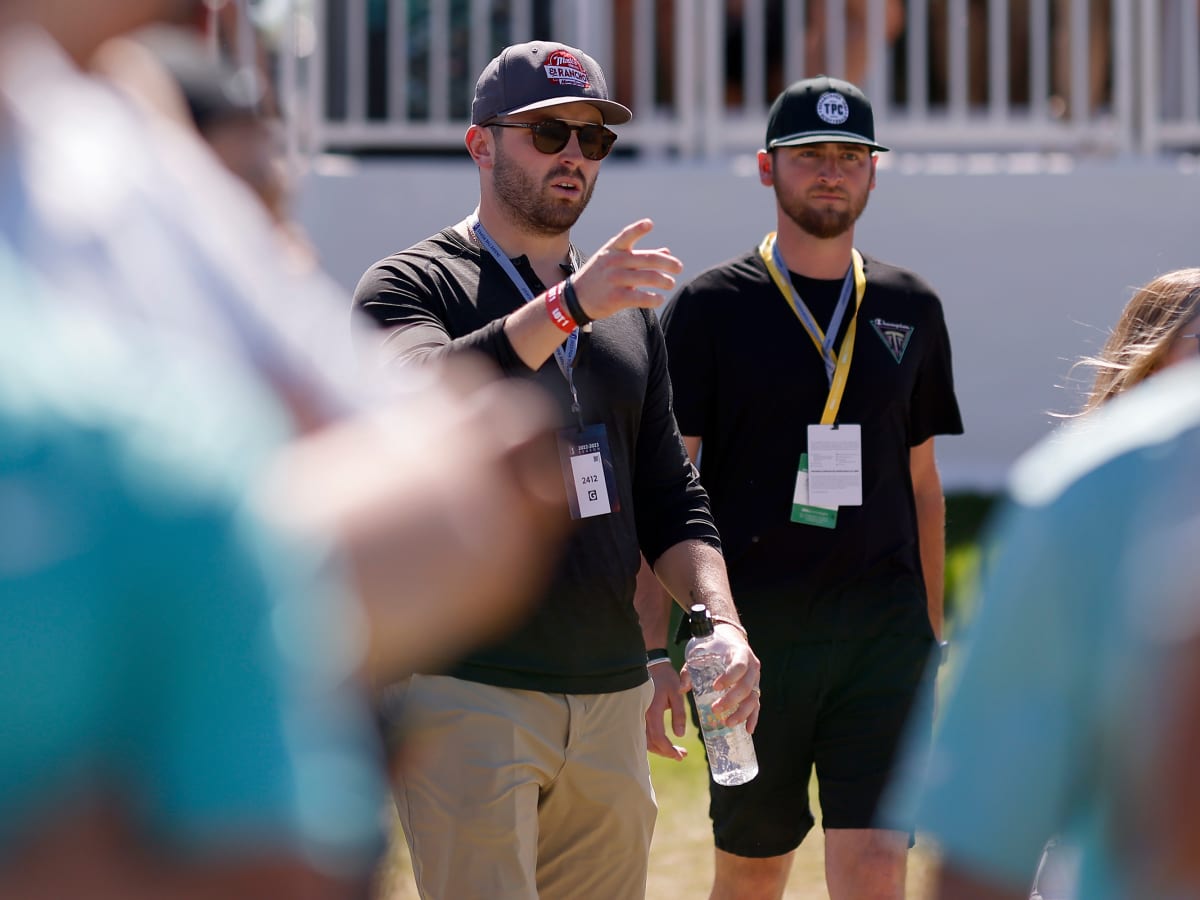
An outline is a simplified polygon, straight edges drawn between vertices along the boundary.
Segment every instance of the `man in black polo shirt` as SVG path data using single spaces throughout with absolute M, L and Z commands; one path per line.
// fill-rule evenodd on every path
M 715 898 L 782 897 L 794 851 L 814 823 L 807 797 L 811 770 L 816 767 L 825 835 L 827 882 L 833 899 L 903 897 L 907 835 L 870 827 L 902 725 L 918 697 L 928 657 L 941 637 L 945 504 L 934 454 L 934 435 L 962 433 L 952 382 L 950 348 L 939 299 L 920 277 L 854 251 L 854 227 L 875 184 L 876 144 L 870 104 L 854 85 L 822 76 L 792 84 L 770 110 L 765 149 L 758 153 L 759 179 L 776 194 L 777 229 L 747 254 L 700 275 L 677 294 L 664 316 L 677 419 L 693 459 L 702 451 L 701 479 L 710 494 L 741 616 L 763 661 L 762 713 L 754 736 L 761 774 L 744 787 L 711 786 L 716 854 Z
M 708 501 L 674 424 L 663 337 L 653 310 L 682 267 L 666 249 L 636 250 L 652 223 L 635 221 L 584 263 L 570 240 L 570 229 L 587 204 L 601 164 L 617 136 L 605 126 L 629 121 L 630 111 L 609 99 L 602 71 L 590 57 L 572 47 L 536 42 L 506 48 L 478 79 L 466 145 L 480 172 L 480 207 L 457 225 L 375 264 L 360 281 L 355 304 L 388 331 L 380 343 L 386 362 L 433 361 L 459 353 L 483 353 L 509 376 L 532 379 L 556 400 L 562 412 L 561 463 L 575 529 L 554 578 L 529 621 L 510 637 L 472 654 L 445 675 L 416 675 L 389 690 L 415 743 L 396 781 L 397 802 L 422 896 L 525 899 L 642 897 L 655 811 L 646 753 L 644 715 L 653 694 L 633 589 L 642 553 L 671 593 L 685 603 L 706 602 L 717 621 L 729 663 L 721 712 L 754 728 L 759 667 L 738 622 Z

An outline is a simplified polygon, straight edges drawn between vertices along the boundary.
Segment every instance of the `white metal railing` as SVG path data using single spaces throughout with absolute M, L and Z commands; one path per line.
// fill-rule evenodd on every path
M 769 99 L 786 84 L 818 70 L 859 81 L 875 105 L 878 138 L 898 150 L 1055 150 L 1099 154 L 1147 154 L 1200 148 L 1200 19 L 1197 0 L 297 0 L 280 48 L 277 84 L 297 151 L 430 151 L 461 148 L 476 75 L 501 46 L 539 36 L 584 48 L 603 65 L 613 92 L 635 110 L 634 122 L 622 127 L 619 147 L 653 155 L 716 157 L 760 146 Z

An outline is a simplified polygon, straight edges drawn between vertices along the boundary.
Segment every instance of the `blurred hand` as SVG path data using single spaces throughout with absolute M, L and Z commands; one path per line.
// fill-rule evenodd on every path
M 448 660 L 514 626 L 549 578 L 569 522 L 552 427 L 553 408 L 533 384 L 496 378 L 478 362 L 457 360 L 443 367 L 406 370 L 406 389 L 388 409 L 322 429 L 297 443 L 281 461 L 264 496 L 269 515 L 281 525 L 338 537 L 369 624 L 368 669 L 375 679 L 392 678 Z

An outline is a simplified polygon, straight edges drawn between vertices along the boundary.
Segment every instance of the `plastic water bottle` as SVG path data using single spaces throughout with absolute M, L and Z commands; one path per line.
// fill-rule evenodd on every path
M 713 705 L 723 694 L 713 689 L 713 683 L 725 670 L 725 658 L 714 637 L 714 628 L 709 611 L 704 605 L 698 604 L 691 607 L 688 617 L 692 637 L 686 645 L 685 656 L 711 773 L 715 783 L 727 786 L 744 784 L 758 775 L 758 765 L 752 740 L 743 723 L 729 727 L 712 709 Z

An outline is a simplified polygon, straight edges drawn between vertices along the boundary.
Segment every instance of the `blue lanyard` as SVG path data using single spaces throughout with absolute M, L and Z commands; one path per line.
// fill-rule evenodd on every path
M 811 312 L 796 291 L 791 281 L 789 271 L 782 257 L 777 242 L 771 241 L 771 254 L 782 289 L 786 287 L 785 296 L 790 302 L 794 311 L 819 348 L 825 365 L 828 381 L 832 384 L 837 364 L 837 358 L 833 351 L 833 346 L 848 304 L 851 293 L 855 285 L 854 266 L 848 269 L 843 281 L 840 295 L 827 331 L 823 332 L 817 324 Z
M 535 294 L 508 257 L 490 235 L 476 216 L 472 213 L 467 220 L 467 225 L 481 245 L 485 248 L 501 267 L 527 303 L 535 298 Z M 564 346 L 557 347 L 554 352 L 555 358 L 568 383 L 572 396 L 572 411 L 579 417 L 582 428 L 581 407 L 573 377 L 573 371 L 580 338 L 580 330 L 577 326 L 568 336 Z

